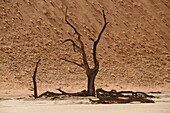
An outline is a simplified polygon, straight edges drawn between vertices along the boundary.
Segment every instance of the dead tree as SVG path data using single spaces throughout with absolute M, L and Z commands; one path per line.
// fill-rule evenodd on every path
M 103 9 L 103 12 L 102 10 L 104 20 L 104 24 L 96 40 L 93 40 L 92 38 L 93 44 L 93 57 L 94 67 L 92 68 L 90 68 L 88 63 L 87 56 L 85 52 L 85 49 L 83 41 L 81 40 L 81 36 L 82 36 L 72 24 L 68 21 L 67 10 L 66 11 L 65 20 L 68 25 L 72 28 L 77 36 L 77 40 L 79 44 L 80 45 L 76 44 L 76 42 L 74 40 L 70 39 L 65 40 L 64 43 L 67 42 L 71 42 L 73 45 L 73 49 L 76 53 L 76 49 L 80 54 L 81 52 L 82 58 L 82 63 L 80 64 L 76 62 L 66 59 L 61 58 L 63 59 L 61 60 L 64 60 L 68 62 L 72 63 L 82 68 L 86 71 L 86 74 L 88 78 L 87 89 L 87 96 L 95 96 L 95 84 L 94 84 L 96 76 L 99 70 L 99 62 L 97 58 L 96 52 L 97 46 L 105 29 L 107 24 L 106 17 Z
M 38 65 L 40 61 L 40 59 L 39 59 L 36 64 L 34 72 L 32 77 L 33 81 L 33 83 L 34 89 L 33 87 L 34 93 L 34 98 L 38 98 L 37 89 L 36 74 L 37 76 Z
M 33 96 L 35 99 L 45 97 L 45 98 L 49 98 L 53 99 L 58 98 L 61 96 L 86 96 L 86 91 L 84 90 L 80 92 L 72 93 L 68 93 L 60 89 L 56 89 L 59 91 L 60 91 L 60 93 L 50 92 L 52 91 L 47 91 L 39 95 L 38 96 L 37 85 L 36 79 L 37 75 L 38 67 L 40 60 L 40 58 L 36 63 L 35 69 L 32 77 L 33 83 L 33 87 L 34 95 Z

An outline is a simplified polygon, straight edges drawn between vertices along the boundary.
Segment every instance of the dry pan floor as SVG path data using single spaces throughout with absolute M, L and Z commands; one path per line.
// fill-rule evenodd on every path
M 139 103 L 131 104 L 106 104 L 89 104 L 88 99 L 77 99 L 55 100 L 40 100 L 20 99 L 6 99 L 8 100 L 2 99 L 0 101 L 0 113 L 48 113 L 46 112 L 51 113 L 170 113 L 170 94 L 161 94 L 159 99 L 155 99 L 156 103 L 152 104 L 137 104 Z

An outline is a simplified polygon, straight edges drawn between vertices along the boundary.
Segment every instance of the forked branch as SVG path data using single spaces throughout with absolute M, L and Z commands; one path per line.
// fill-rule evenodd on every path
M 78 41 L 80 44 L 80 46 L 77 45 L 72 39 L 68 39 L 63 42 L 68 42 L 68 41 L 72 42 L 73 46 L 73 48 L 74 52 L 76 48 L 80 51 L 78 52 L 81 52 L 83 58 L 83 67 L 86 71 L 90 69 L 87 61 L 87 57 L 85 51 L 84 44 L 81 39 L 81 35 L 74 26 L 75 25 L 73 25 L 68 21 L 67 10 L 66 8 L 65 20 L 68 25 L 73 29 L 75 33 L 78 37 Z M 103 33 L 106 27 L 106 26 L 108 23 L 106 19 L 106 16 L 103 9 L 102 11 L 104 20 L 104 24 L 102 29 L 99 34 L 97 38 L 97 40 L 93 40 L 94 43 L 93 48 L 93 57 L 94 63 L 96 70 L 99 66 L 99 62 L 97 60 L 96 53 L 96 49 L 101 37 L 101 36 Z M 67 61 L 75 64 L 81 67 L 82 67 L 82 64 L 81 66 L 76 63 L 65 59 L 65 61 Z
M 101 36 L 105 29 L 107 24 L 108 24 L 107 19 L 106 21 L 106 16 L 104 12 L 104 10 L 102 10 L 104 20 L 104 24 L 102 30 L 100 32 L 96 41 L 94 41 L 93 50 L 93 57 L 95 66 L 100 65 L 98 64 L 99 62 L 97 61 L 96 54 L 96 49 L 99 42 L 101 38 Z

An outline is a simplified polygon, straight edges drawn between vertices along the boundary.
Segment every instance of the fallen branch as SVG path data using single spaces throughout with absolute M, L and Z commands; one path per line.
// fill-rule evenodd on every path
M 47 98 L 50 97 L 54 97 L 59 96 L 64 94 L 62 94 L 56 93 L 48 91 L 47 91 L 43 93 L 36 98 L 40 98 L 44 96 Z
M 150 99 L 147 98 L 154 98 L 154 96 L 146 94 L 147 93 L 141 92 L 125 91 L 121 91 L 117 92 L 116 90 L 106 91 L 101 88 L 96 90 L 98 100 L 96 100 L 88 99 L 93 103 L 104 104 L 108 103 L 106 104 L 112 104 L 119 103 L 117 104 L 128 103 L 134 102 L 147 103 L 154 103 L 154 101 Z
M 87 96 L 87 92 L 88 91 L 84 90 L 80 92 L 72 93 L 68 93 L 60 89 L 56 89 L 62 93 L 62 95 L 77 96 Z

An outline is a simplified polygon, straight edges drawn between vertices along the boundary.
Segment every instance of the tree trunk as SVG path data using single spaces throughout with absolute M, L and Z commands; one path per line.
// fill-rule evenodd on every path
M 95 96 L 95 79 L 98 72 L 98 68 L 97 70 L 95 69 L 90 69 L 92 70 L 88 71 L 87 75 L 88 79 L 87 89 L 88 87 L 87 91 L 87 95 L 90 96 Z
M 37 88 L 36 77 L 37 76 L 33 77 L 33 83 L 34 89 L 33 87 L 34 91 L 34 98 L 37 98 L 38 97 L 37 90 Z
M 33 76 L 32 75 L 34 89 L 34 98 L 38 98 L 37 89 L 36 74 L 37 76 L 38 65 L 40 61 L 40 58 L 37 63 L 36 64 L 36 65 Z

